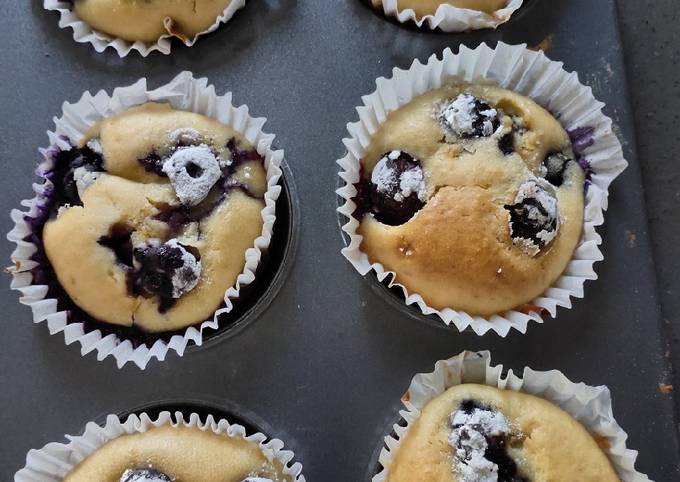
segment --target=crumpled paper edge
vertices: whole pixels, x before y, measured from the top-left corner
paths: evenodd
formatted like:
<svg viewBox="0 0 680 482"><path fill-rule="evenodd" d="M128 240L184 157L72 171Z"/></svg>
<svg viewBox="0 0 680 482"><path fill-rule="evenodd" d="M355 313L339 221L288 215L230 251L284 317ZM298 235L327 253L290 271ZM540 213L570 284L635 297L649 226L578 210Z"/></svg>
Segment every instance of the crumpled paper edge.
<svg viewBox="0 0 680 482"><path fill-rule="evenodd" d="M381 9L386 16L393 17L401 23L414 23L420 28L427 28L431 30L439 29L444 32L451 33L490 28L495 28L508 21L511 17L523 4L524 0L510 0L505 8L496 11L492 14L475 10L459 8L448 4L443 4L438 7L434 15L426 15L419 19L413 9L398 10L398 0L371 0L372 7Z"/></svg>

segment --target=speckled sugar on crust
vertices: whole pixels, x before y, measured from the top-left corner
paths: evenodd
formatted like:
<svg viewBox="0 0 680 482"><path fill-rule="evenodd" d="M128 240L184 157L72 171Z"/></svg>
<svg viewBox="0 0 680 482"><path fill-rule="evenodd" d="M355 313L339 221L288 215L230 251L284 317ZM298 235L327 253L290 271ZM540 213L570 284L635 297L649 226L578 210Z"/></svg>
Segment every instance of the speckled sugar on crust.
<svg viewBox="0 0 680 482"><path fill-rule="evenodd" d="M460 8L482 11L488 13L492 13L507 6L509 0L398 0L397 5L400 10L409 9L413 9L418 17L422 17L426 15L434 15L440 5L451 5Z"/></svg>
<svg viewBox="0 0 680 482"><path fill-rule="evenodd" d="M64 482L119 482L124 470L151 467L179 481L224 482L240 482L250 476L259 476L268 478L275 482L292 482L294 479L284 474L283 467L278 460L268 461L258 443L194 428L167 425L142 432L121 436L105 444L80 463L65 477Z"/></svg>
<svg viewBox="0 0 680 482"><path fill-rule="evenodd" d="M156 42L163 35L171 34L183 39L192 38L197 34L206 30L213 24L232 0L177 0L170 2L163 0L73 0L75 13L95 30L119 38L130 41Z"/></svg>
<svg viewBox="0 0 680 482"><path fill-rule="evenodd" d="M561 275L571 258L582 231L584 197L583 193L584 175L577 163L569 162L564 173L564 183L555 189L560 215L559 232L536 256L528 255L512 241L507 206L512 204L522 183L544 173L543 161L553 152L562 152L574 159L567 133L550 114L530 99L497 87L468 85L455 85L423 94L390 114L374 135L361 161L365 174L369 178L375 164L386 152L401 150L420 160L424 172L428 202L407 222L398 226L386 226L370 214L363 217L357 232L363 236L361 250L366 253L371 263L381 263L387 270L396 272L396 282L422 297L428 305L436 309L451 308L475 315L488 316L510 310L539 296ZM447 142L438 117L443 104L462 93L470 93L502 113L501 127L490 136ZM501 143L512 130L512 153L506 155L501 149Z"/></svg>
<svg viewBox="0 0 680 482"><path fill-rule="evenodd" d="M104 168L111 174L139 182L167 182L167 178L147 169L138 161L154 154L166 158L178 141L195 140L187 136L187 131L177 127L182 125L191 126L190 134L202 143L209 144L223 161L231 160L231 154L227 146L230 139L235 138L242 141L243 137L232 129L211 118L190 112L173 110L170 105L159 103L148 103L128 109L120 115L104 118L93 127L86 138L79 143L84 146L90 139L99 138L105 160ZM145 136L140 136L139 132L144 132Z"/></svg>
<svg viewBox="0 0 680 482"><path fill-rule="evenodd" d="M452 430L450 417L464 401L472 400L502 413L515 434L519 434L506 446L508 454L517 464L519 475L533 481L578 480L584 482L618 482L619 478L607 457L584 427L562 409L543 399L519 392L507 391L484 385L464 384L451 388L428 403L418 418L410 426L393 458L388 471L387 482L465 482L457 474L449 438Z"/></svg>
<svg viewBox="0 0 680 482"><path fill-rule="evenodd" d="M246 252L261 233L263 224L261 212L264 207L263 195L266 190L266 174L261 160L241 160L240 164L232 163L232 155L245 156L236 146L249 149L248 142L230 128L200 115L172 110L168 105L146 104L100 122L89 137L81 141L82 145L99 136L107 173L100 173L82 194L82 206L61 207L57 217L44 224L43 239L46 253L61 285L76 304L96 320L124 326L134 326L148 333L172 331L209 319L224 302L224 294L236 281L244 266ZM194 250L200 263L199 283L190 282L181 290L176 290L173 281L172 298L160 298L142 290L131 289L130 271L135 268L132 262L119 259L120 255L103 240L116 225L127 226L132 247L169 242ZM171 155L181 137L176 135L178 126L191 126L196 143L210 147L229 173L198 207L183 207L173 186L165 177L145 169L139 161L154 151L161 159ZM178 271L166 275L177 277Z"/></svg>

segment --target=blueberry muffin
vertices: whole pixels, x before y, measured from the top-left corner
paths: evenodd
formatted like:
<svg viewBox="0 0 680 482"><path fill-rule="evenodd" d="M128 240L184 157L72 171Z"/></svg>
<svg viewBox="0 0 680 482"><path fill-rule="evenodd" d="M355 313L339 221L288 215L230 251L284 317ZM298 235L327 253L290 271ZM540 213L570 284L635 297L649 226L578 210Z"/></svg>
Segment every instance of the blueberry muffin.
<svg viewBox="0 0 680 482"><path fill-rule="evenodd" d="M42 218L35 223L38 267L33 271L34 283L44 283L51 287L47 297L55 297L69 309L71 317L81 317L123 327L133 327L146 333L170 332L210 319L223 302L226 290L234 285L245 264L245 252L253 246L263 227L262 211L267 184L264 160L241 134L215 120L198 114L175 110L166 104L148 103L99 121L86 138L70 148L51 152L55 167L45 175L54 185Z"/></svg>
<svg viewBox="0 0 680 482"><path fill-rule="evenodd" d="M372 263L381 263L385 269L396 273L396 282L422 297L429 306L438 309L450 308L474 315L489 316L522 306L543 293L564 272L580 239L583 222L585 173L575 158L568 134L551 114L527 97L497 87L459 84L424 93L390 114L374 134L361 161L361 179L357 187L355 217L361 221L357 231L363 238L360 248Z"/></svg>
<svg viewBox="0 0 680 482"><path fill-rule="evenodd" d="M596 441L581 424L560 408L545 400L523 393L502 390L484 385L464 384L449 389L426 405L418 419L412 423L388 469L387 482L475 482L484 481L517 482L546 481L615 482L619 479L611 463Z"/></svg>
<svg viewBox="0 0 680 482"><path fill-rule="evenodd" d="M197 34L205 31L215 23L218 18L229 5L232 0L72 0L73 9L77 16L96 30L114 37L130 41L140 41L153 44L162 36L170 34L178 37L184 41L194 38Z"/></svg>
<svg viewBox="0 0 680 482"><path fill-rule="evenodd" d="M148 431L121 436L105 444L76 466L65 478L64 482L177 482L188 481L215 482L293 482L293 478L284 474L284 468L279 461L269 461L257 443L208 431L180 426L165 425Z"/></svg>
<svg viewBox="0 0 680 482"><path fill-rule="evenodd" d="M509 0L397 0L398 10L413 9L417 17L421 18L427 15L434 15L440 5L449 5L460 8L479 11L491 14L492 13L507 6Z"/></svg>

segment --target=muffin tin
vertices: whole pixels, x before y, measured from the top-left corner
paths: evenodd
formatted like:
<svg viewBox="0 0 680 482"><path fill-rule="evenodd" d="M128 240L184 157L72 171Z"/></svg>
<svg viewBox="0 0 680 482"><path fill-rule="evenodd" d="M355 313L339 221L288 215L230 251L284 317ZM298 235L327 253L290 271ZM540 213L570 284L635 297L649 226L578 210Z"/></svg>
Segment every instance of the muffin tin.
<svg viewBox="0 0 680 482"><path fill-rule="evenodd" d="M253 115L267 117L266 130L276 134L275 147L286 149L286 191L277 206L280 236L272 246L271 285L254 289L241 315L234 314L232 328L218 332L202 347L190 347L184 357L169 356L163 363L152 362L144 372L131 364L119 370L112 359L101 362L50 336L44 326L32 324L29 310L17 302L17 293L3 289L2 362L3 445L0 454L0 477L8 481L23 464L27 451L81 430L88 420L100 420L108 413L127 413L151 404L193 407L197 402L225 408L239 422L252 424L284 442L304 466L303 473L310 481L369 481L376 468L376 456L398 415L401 396L415 373L428 371L435 362L465 350L491 349L493 359L509 368L559 369L572 379L611 388L616 419L629 435L628 447L641 451L636 468L654 480L673 480L680 462L671 395L660 394L658 385L668 379L639 169L636 156L614 0L530 0L514 19L497 30L453 35L421 32L388 21L360 1L253 0L228 23L190 49L177 45L170 56L155 54L145 59L135 54L121 60L112 50L99 55L88 45L75 44L69 32L58 28L56 15L44 11L38 2L13 2L5 8L10 25L0 56L6 69L0 79L3 95L2 158L6 159L0 196L7 212L31 194L30 185L50 121L64 100L76 100L84 90L112 89L146 76L152 86L163 85L183 69L208 78L220 93L233 90L235 103L248 105ZM606 261L594 265L600 279L585 285L585 298L541 325L532 324L525 335L514 332L504 339L490 333L483 337L445 327L438 319L422 315L370 276L363 279L339 253L344 244L335 210L338 166L333 162L344 154L345 123L355 121L361 96L374 91L376 77L390 75L393 66L408 67L415 57L423 61L446 48L500 41L549 46L547 56L560 61L594 89L595 97L607 103L604 113L613 118L630 166L612 186L606 222L600 229ZM2 228L8 232L12 222L6 214ZM6 261L13 246L4 243Z"/></svg>

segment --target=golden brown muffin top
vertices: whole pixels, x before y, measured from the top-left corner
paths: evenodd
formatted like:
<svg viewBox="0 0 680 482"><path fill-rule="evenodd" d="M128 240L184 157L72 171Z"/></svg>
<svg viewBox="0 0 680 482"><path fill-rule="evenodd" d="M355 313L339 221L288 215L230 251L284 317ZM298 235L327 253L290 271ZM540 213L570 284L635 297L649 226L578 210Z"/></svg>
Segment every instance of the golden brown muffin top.
<svg viewBox="0 0 680 482"><path fill-rule="evenodd" d="M74 302L98 321L139 328L148 332L172 331L209 319L223 303L226 290L234 285L245 264L245 254L263 230L262 212L267 184L263 160L242 136L229 127L202 115L172 109L169 105L149 103L102 120L82 142L81 149L95 148L102 160L101 169L84 167L74 170L72 175L79 192L77 204L63 206L56 217L46 223L43 232L45 250L60 283Z"/></svg>
<svg viewBox="0 0 680 482"><path fill-rule="evenodd" d="M275 482L293 482L292 478L284 474L282 463L276 460L269 460L256 442L249 442L244 439L215 433L209 430L165 425L148 431L121 436L108 442L90 455L66 476L65 482L148 482L143 478L134 478L134 471L141 475L156 476L152 481L194 482L241 482L250 477L260 477Z"/></svg>
<svg viewBox="0 0 680 482"><path fill-rule="evenodd" d="M388 468L388 482L474 482L490 480L509 480L512 475L520 480L533 481L567 482L576 480L584 482L618 482L619 478L606 455L588 431L569 414L550 402L528 394L476 384L464 384L453 387L427 403L418 419L411 424Z"/></svg>
<svg viewBox="0 0 680 482"><path fill-rule="evenodd" d="M95 30L119 38L130 41L156 42L161 36L170 34L184 39L191 39L214 24L227 6L231 3L231 0L75 0L75 13Z"/></svg>
<svg viewBox="0 0 680 482"><path fill-rule="evenodd" d="M518 307L540 295L561 275L571 258L582 232L584 197L584 173L575 161L568 135L552 115L529 98L498 87L458 84L423 94L391 113L374 134L361 160L362 174L358 199L361 222L358 231L363 237L361 248L372 263L381 263L386 270L396 272L396 282L422 296L428 305L437 309L451 308L475 315L488 316Z"/></svg>

